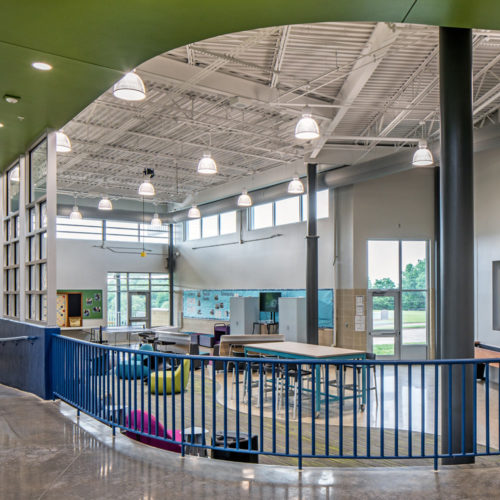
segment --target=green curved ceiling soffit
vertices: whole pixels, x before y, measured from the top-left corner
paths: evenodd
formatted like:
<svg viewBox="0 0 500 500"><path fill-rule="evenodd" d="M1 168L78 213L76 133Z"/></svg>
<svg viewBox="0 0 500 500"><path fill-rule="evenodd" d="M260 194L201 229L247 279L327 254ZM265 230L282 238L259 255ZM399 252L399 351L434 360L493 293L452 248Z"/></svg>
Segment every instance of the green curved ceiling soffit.
<svg viewBox="0 0 500 500"><path fill-rule="evenodd" d="M0 130L0 167L5 168L47 129L58 129L112 85L126 71L156 55L188 43L226 33L277 25L333 21L374 21L405 22L447 26L500 29L500 0L335 0L117 0L21 0L17 2L2 2L0 20L0 95L9 94L21 96L21 101L16 106L0 100L0 121L6 126ZM49 72L41 72L31 69L31 63L38 60L49 62L55 68Z"/></svg>

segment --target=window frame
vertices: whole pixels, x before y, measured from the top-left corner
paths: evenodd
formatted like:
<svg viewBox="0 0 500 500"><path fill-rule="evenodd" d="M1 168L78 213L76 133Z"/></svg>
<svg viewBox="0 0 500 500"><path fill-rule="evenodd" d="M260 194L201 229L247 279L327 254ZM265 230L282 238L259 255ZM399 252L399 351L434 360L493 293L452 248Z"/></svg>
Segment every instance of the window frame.
<svg viewBox="0 0 500 500"><path fill-rule="evenodd" d="M196 241L204 239L208 239L235 234L238 232L237 210L232 210L210 215L209 215L194 219L188 219L184 222L183 226L184 230L184 241ZM203 220L209 217L217 217L217 234L212 235L208 236L203 236ZM221 216L226 214L230 214L234 212L235 224L234 226L235 230L230 232L221 233ZM199 221L200 226L199 233L199 237L195 238L189 238L189 224L194 222Z"/></svg>
<svg viewBox="0 0 500 500"><path fill-rule="evenodd" d="M255 205L249 208L248 227L249 231L255 231L288 225L307 222L307 218L305 216L305 212L304 208L306 205L307 193L300 195L292 195L288 197L281 198L273 201ZM299 198L299 220L295 222L289 222L282 224L276 224L276 204L283 200L291 199L292 198ZM263 205L272 204L272 225L259 228L254 227L254 208ZM328 192L327 201L328 215L323 217L319 217L318 220L326 219L330 217L330 189L328 188L318 191L317 193Z"/></svg>

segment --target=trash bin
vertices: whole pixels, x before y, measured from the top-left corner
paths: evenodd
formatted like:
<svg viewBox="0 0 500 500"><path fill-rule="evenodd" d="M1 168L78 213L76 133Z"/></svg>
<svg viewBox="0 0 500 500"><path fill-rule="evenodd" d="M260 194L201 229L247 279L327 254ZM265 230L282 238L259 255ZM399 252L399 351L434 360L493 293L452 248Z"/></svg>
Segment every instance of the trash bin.
<svg viewBox="0 0 500 500"><path fill-rule="evenodd" d="M207 435L209 431L200 427L192 427L184 429L184 442L186 443L185 448L185 454L197 456L207 457L207 449L190 445L191 441L194 444L203 444L203 435L205 435L205 444L208 444L208 440Z"/></svg>
<svg viewBox="0 0 500 500"><path fill-rule="evenodd" d="M258 454L245 453L244 451L231 451L219 449L214 449L212 452L212 458L217 459L250 463L258 463ZM236 432L228 431L226 434L226 438L227 448L236 448L237 440L237 436ZM247 433L239 432L239 448L243 450L248 450L249 437ZM224 431L219 432L217 432L213 440L213 446L224 448ZM250 449L254 451L258 451L258 435L254 434L251 437Z"/></svg>
<svg viewBox="0 0 500 500"><path fill-rule="evenodd" d="M485 363L478 363L477 366L477 380L485 380L485 370L486 366Z"/></svg>

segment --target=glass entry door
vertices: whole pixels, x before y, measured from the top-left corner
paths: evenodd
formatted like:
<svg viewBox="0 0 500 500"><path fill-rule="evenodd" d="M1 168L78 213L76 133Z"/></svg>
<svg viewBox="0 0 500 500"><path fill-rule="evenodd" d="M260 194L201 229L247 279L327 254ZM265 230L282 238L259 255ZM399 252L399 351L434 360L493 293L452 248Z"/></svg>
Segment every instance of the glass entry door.
<svg viewBox="0 0 500 500"><path fill-rule="evenodd" d="M378 359L400 359L400 337L401 333L400 322L400 294L396 291L371 291L368 295L368 349L376 355Z"/></svg>
<svg viewBox="0 0 500 500"><path fill-rule="evenodd" d="M368 346L377 357L415 360L427 358L429 311L428 303L430 298L428 265L429 259L429 246L427 240L368 240L368 305L367 312Z"/></svg>
<svg viewBox="0 0 500 500"><path fill-rule="evenodd" d="M151 320L150 313L151 309L150 304L150 293L148 292L128 291L128 322L129 326L142 326L149 329L151 326Z"/></svg>

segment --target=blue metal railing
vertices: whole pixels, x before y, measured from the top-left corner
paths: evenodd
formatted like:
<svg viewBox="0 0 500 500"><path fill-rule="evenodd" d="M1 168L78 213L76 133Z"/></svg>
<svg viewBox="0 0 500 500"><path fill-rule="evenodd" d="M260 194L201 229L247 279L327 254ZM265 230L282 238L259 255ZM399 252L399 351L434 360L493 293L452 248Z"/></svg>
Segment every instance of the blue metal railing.
<svg viewBox="0 0 500 500"><path fill-rule="evenodd" d="M499 454L500 441L498 384L492 382L490 366L500 360L442 360L420 361L330 360L194 356L139 350L94 344L54 335L52 346L53 394L57 397L100 421L148 443L186 453L203 453L210 449L215 457L230 453L256 460L256 455L295 458L300 469L305 459L431 459L436 469L439 459ZM484 383L477 384L478 366L485 364ZM447 430L442 441L442 414L447 414ZM459 447L454 439L459 424ZM472 420L466 422L472 404ZM472 425L472 440L468 434Z"/></svg>

